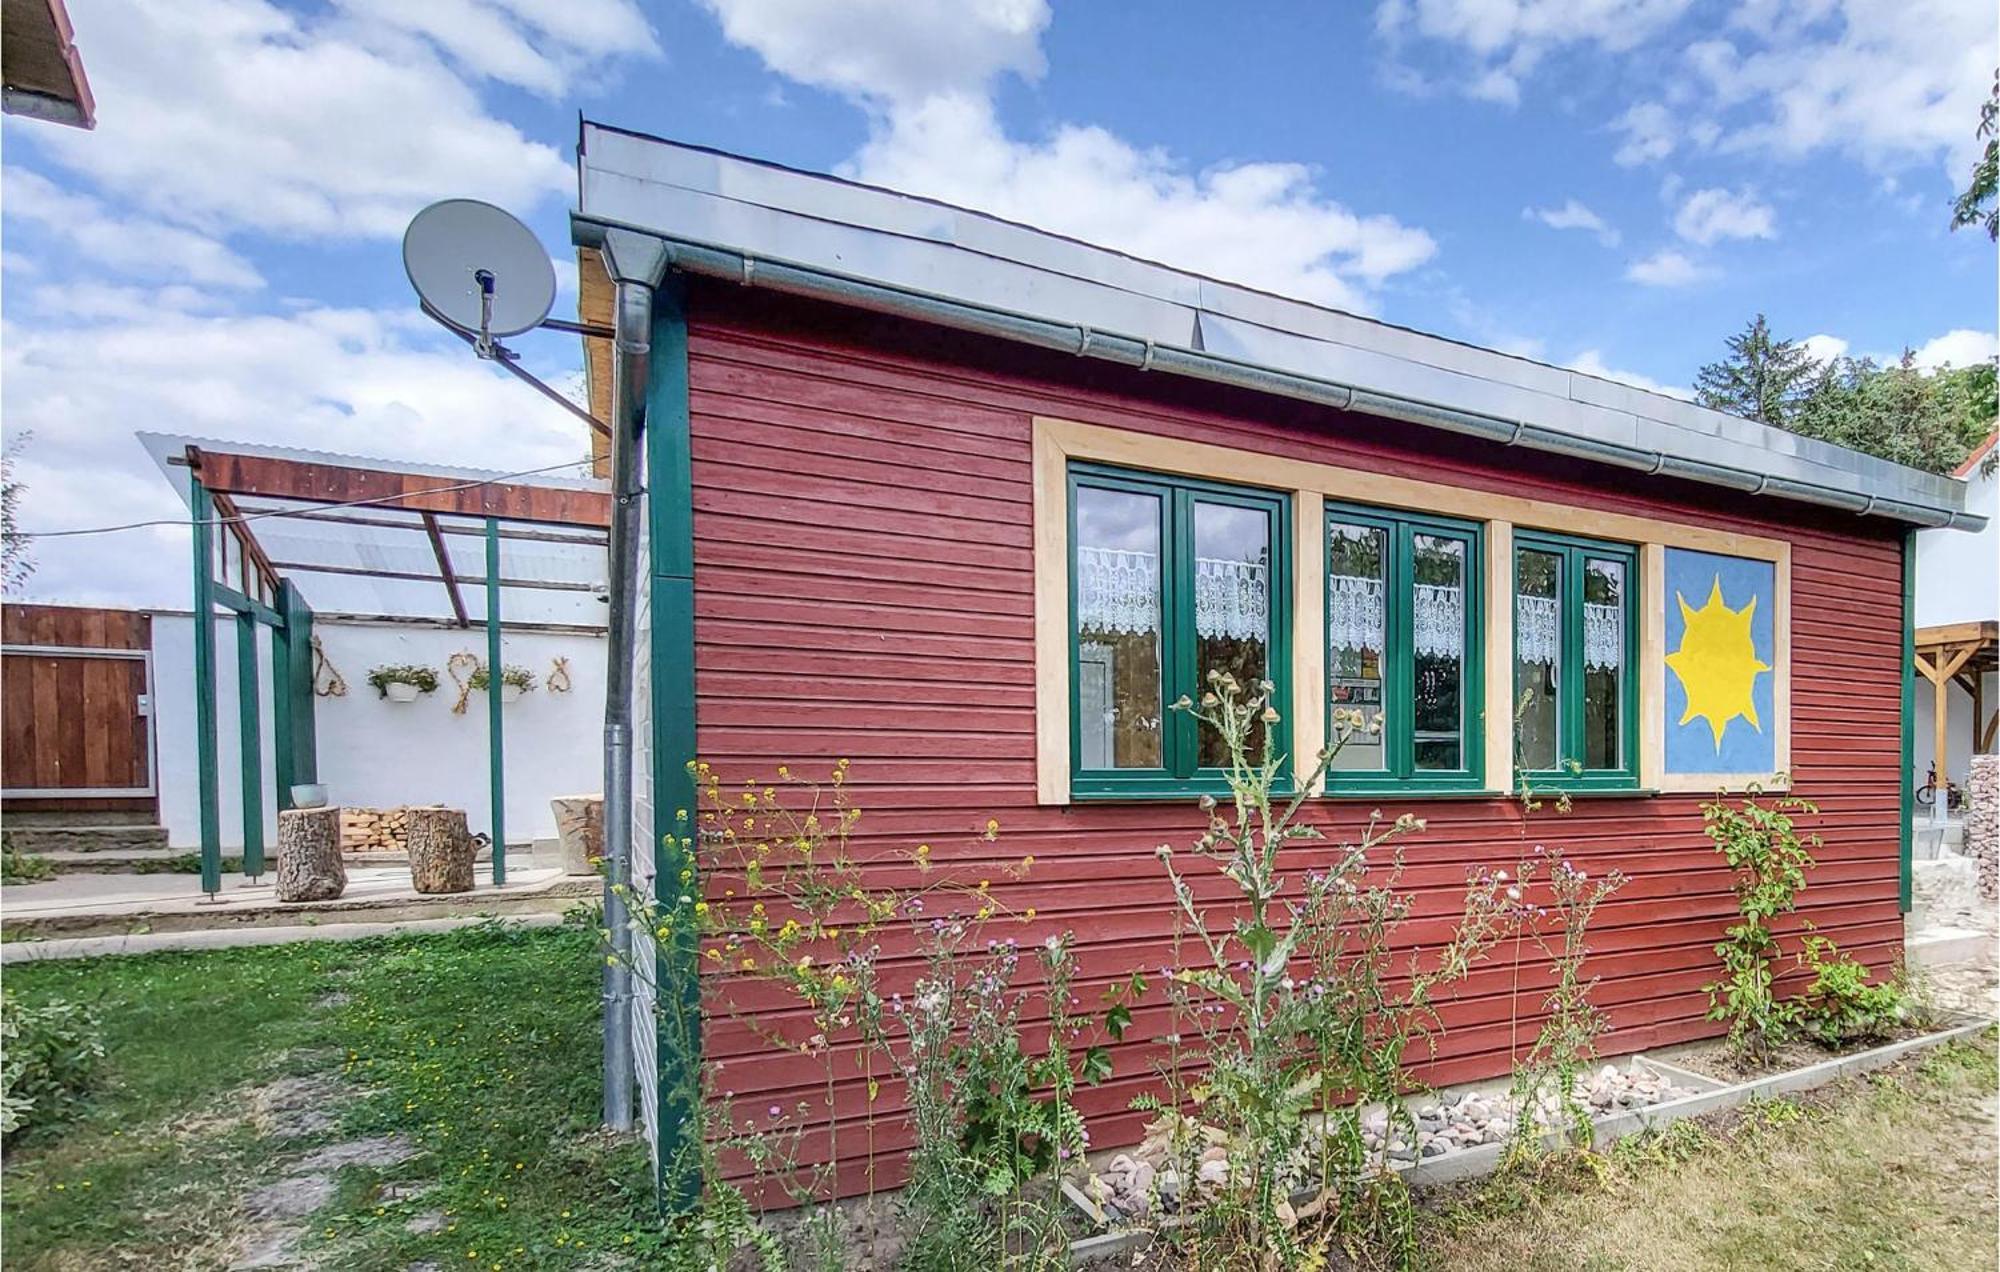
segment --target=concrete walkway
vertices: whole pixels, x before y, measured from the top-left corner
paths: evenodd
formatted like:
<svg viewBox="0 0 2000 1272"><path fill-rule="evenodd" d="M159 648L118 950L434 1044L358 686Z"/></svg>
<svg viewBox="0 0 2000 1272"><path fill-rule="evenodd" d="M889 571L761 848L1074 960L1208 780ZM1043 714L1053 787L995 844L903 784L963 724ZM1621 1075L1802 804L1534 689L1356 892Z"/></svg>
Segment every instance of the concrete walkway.
<svg viewBox="0 0 2000 1272"><path fill-rule="evenodd" d="M251 946L266 946L308 941L348 941L380 936L438 933L488 921L486 917L457 917L393 922L361 922L320 925L247 927L6 942L0 945L0 964L141 954L170 950L195 950ZM502 921L523 926L549 926L563 921L557 913L533 913L508 917Z"/></svg>
<svg viewBox="0 0 2000 1272"><path fill-rule="evenodd" d="M415 892L407 864L347 864L347 888L341 897L329 901L292 903L278 901L269 871L255 884L240 874L225 874L213 900L202 892L198 874L73 873L40 883L8 885L0 894L0 918L12 940L134 935L197 930L394 923L537 912L559 913L580 901L601 895L602 881L595 875L571 876L554 859L525 853L510 857L506 884L493 884L490 862L477 863L471 892L430 896Z"/></svg>

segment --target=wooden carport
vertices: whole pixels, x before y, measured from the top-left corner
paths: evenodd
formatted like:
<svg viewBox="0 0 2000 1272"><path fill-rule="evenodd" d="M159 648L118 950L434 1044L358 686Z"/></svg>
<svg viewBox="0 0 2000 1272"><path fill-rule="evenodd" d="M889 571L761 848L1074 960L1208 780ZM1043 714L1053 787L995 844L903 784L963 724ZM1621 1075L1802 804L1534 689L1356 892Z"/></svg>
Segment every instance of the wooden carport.
<svg viewBox="0 0 2000 1272"><path fill-rule="evenodd" d="M1917 629L1914 641L1914 668L1930 683L1934 697L1935 756L1941 770L1948 751L1949 715L1949 689L1955 683L1969 695L1972 705L1972 753L1990 753L1994 748L2000 713L1992 710L1986 700L1983 676L2000 664L2000 621L1956 623Z"/></svg>
<svg viewBox="0 0 2000 1272"><path fill-rule="evenodd" d="M220 826L213 620L218 609L234 616L238 631L239 741L244 809L244 872L260 874L264 857L255 630L261 625L272 633L276 805L289 808L291 784L318 780L312 721L312 607L294 575L432 587L456 625L485 627L490 675L499 676L502 627L501 592L589 595L601 585L523 565L515 549L602 558L611 502L602 489L521 480L526 474L390 467L346 457L262 448L235 450L142 434L184 491L193 530L196 714L203 891L213 895L220 887ZM488 700L494 882L505 882L505 846L501 715L496 692ZM483 559L455 561L449 541L466 539L483 546ZM280 528L288 528L294 552L272 550ZM385 537L408 541L400 557L383 544ZM310 528L317 538L310 546L298 538Z"/></svg>

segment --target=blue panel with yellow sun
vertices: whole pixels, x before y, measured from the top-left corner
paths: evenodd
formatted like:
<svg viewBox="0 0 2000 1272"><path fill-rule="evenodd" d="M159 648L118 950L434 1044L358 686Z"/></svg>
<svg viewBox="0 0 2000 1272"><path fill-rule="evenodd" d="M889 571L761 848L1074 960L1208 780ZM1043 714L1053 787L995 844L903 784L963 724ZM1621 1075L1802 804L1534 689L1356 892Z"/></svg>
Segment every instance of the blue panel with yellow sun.
<svg viewBox="0 0 2000 1272"><path fill-rule="evenodd" d="M1665 772L1677 774L1765 774L1775 769L1774 652L1775 568L1770 562L1671 548L1665 551Z"/></svg>

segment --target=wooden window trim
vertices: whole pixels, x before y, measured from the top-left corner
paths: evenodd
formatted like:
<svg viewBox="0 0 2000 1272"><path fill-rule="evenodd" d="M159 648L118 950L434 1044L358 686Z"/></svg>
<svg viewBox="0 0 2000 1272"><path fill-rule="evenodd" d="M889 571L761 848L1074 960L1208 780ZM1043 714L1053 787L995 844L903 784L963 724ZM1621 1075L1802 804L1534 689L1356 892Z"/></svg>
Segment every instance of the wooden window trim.
<svg viewBox="0 0 2000 1272"><path fill-rule="evenodd" d="M1035 416L1031 425L1035 614L1037 800L1057 807L1071 802L1067 466L1071 459L1292 493L1291 665L1292 753L1312 758L1324 744L1324 506L1327 499L1484 522L1486 550L1485 788L1496 793L1512 792L1513 529L1563 531L1640 545L1639 791L1710 793L1786 785L1791 757L1791 545L1786 541L1705 526L1444 484L1059 418ZM1766 561L1774 564L1774 772L1752 774L1664 774L1664 551L1668 546Z"/></svg>

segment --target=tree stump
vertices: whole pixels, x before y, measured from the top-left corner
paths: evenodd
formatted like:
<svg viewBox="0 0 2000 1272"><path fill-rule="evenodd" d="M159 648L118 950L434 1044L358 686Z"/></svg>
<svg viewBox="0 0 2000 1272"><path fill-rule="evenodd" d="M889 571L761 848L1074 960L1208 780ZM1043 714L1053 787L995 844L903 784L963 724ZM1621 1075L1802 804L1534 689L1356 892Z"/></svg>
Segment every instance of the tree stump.
<svg viewBox="0 0 2000 1272"><path fill-rule="evenodd" d="M332 899L343 895L347 879L341 855L341 810L336 807L284 810L279 813L275 893L280 902L306 902Z"/></svg>
<svg viewBox="0 0 2000 1272"><path fill-rule="evenodd" d="M424 894L462 893L472 890L477 844L468 833L465 810L432 806L408 808L406 839L414 890Z"/></svg>
<svg viewBox="0 0 2000 1272"><path fill-rule="evenodd" d="M570 875L589 875L597 872L596 860L603 854L603 798L598 795L574 795L553 798L549 803L557 829L565 872Z"/></svg>

